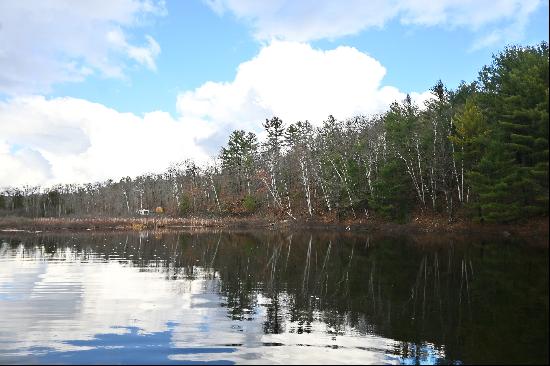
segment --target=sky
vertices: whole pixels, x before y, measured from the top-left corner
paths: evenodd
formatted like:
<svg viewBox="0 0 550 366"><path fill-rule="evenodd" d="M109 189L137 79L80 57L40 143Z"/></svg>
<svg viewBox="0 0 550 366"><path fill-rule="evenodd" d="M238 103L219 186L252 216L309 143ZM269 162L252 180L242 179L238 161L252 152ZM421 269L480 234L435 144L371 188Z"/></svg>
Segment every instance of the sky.
<svg viewBox="0 0 550 366"><path fill-rule="evenodd" d="M491 56L511 44L532 45L548 40L548 0L442 0L437 2L421 0L342 0L337 2L326 0L201 0L167 1L142 0L48 1L39 0L17 1L0 0L0 187L83 183L163 171L176 162L191 158L201 164L211 164L232 130L241 129L261 133L261 122L276 115L287 124L307 119L317 126L331 114L340 120L358 114L382 113L392 101L403 99L408 92L419 106L430 97L429 89L439 78L451 89L463 81L474 81L482 66L491 63Z"/></svg>

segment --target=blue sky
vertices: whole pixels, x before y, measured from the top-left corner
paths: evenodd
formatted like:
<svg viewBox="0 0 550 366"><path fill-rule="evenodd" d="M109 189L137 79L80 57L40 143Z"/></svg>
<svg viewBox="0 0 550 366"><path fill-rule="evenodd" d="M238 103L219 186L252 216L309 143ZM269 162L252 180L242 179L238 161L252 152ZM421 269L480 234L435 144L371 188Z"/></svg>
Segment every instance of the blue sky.
<svg viewBox="0 0 550 366"><path fill-rule="evenodd" d="M54 86L51 96L72 96L98 102L121 111L141 114L155 110L164 110L176 115L175 98L179 92L194 89L207 81L229 82L233 79L239 64L250 59L257 53L264 43L255 39L248 24L232 15L219 16L200 0L170 1L165 4L167 14L153 20L146 26L132 31L134 37L139 38L140 34L147 33L154 37L163 49L156 62L158 70L154 72L138 67L130 69L125 80L111 79L98 76L90 77L83 83L61 83ZM506 40L475 50L471 50L478 34L467 29L444 27L401 24L396 18L383 26L365 30L356 34L329 40L325 39L310 42L314 47L327 50L343 45L351 46L374 57L386 67L387 73L383 82L407 92L428 90L440 77L449 87L456 87L461 80L471 81L475 79L481 67L490 62L492 54L498 52L507 44ZM548 4L541 3L538 10L531 16L523 37L510 43L528 44L548 40Z"/></svg>
<svg viewBox="0 0 550 366"><path fill-rule="evenodd" d="M474 81L480 68L507 44L533 44L548 40L548 1L535 0L453 1L428 2L409 0L380 1L276 0L261 2L246 0L198 0L176 1L135 0L72 2L65 0L12 2L0 0L0 163L7 173L0 177L0 185L47 184L104 179L165 169L169 164L189 158L204 162L217 152L231 130L238 128L261 132L261 121L276 114L288 123L307 118L318 124L328 113L342 119L358 113L377 113L409 92L420 105L429 95L428 90L439 78L453 89L461 80ZM114 135L124 136L124 142L113 140ZM145 145L149 154L139 154Z"/></svg>
<svg viewBox="0 0 550 366"><path fill-rule="evenodd" d="M246 26L229 17L219 17L207 5L200 1L173 1L166 3L167 15L156 19L147 26L136 30L135 38L140 38L139 34L147 33L152 35L162 47L162 51L157 60L157 73L138 67L128 71L127 80L106 79L100 76L88 78L85 83L64 83L55 86L52 95L59 96L73 96L99 102L122 111L141 114L155 110L164 110L176 115L175 102L177 94L182 91L194 89L209 80L222 81L229 81L234 77L236 68L240 63L254 57L261 45L253 39Z"/></svg>

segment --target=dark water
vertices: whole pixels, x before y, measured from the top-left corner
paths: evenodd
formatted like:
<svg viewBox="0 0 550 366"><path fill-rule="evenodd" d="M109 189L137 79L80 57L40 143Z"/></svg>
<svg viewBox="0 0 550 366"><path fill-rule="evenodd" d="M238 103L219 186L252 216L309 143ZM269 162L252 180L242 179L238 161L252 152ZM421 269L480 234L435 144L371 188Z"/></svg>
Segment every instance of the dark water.
<svg viewBox="0 0 550 366"><path fill-rule="evenodd" d="M450 364L473 363L548 363L548 248L518 242L469 238L468 242L441 240L372 237L365 234L309 232L281 233L266 231L237 233L202 232L155 235L151 233L70 233L66 234L0 233L0 363L353 363Z"/></svg>

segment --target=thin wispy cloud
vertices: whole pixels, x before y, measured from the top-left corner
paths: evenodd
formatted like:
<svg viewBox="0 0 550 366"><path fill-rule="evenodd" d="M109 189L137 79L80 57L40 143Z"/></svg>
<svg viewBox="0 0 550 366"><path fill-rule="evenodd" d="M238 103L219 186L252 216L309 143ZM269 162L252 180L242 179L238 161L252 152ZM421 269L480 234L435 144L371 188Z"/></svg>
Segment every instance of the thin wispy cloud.
<svg viewBox="0 0 550 366"><path fill-rule="evenodd" d="M500 34L505 33L511 27L516 30L516 37L522 33L530 16L543 2L539 0L462 0L422 1L414 0L372 1L353 0L331 1L306 0L302 1L284 0L261 2L250 0L203 0L211 9L221 16L228 13L250 25L256 38L260 40L281 39L293 41L309 41L323 39L334 39L344 36L353 35L370 28L383 28L388 22L396 20L405 25L415 25L429 27L462 28L474 34L478 46L504 40Z"/></svg>
<svg viewBox="0 0 550 366"><path fill-rule="evenodd" d="M162 2L136 0L104 1L54 1L29 1L0 1L0 92L8 95L49 92L54 84L65 82L82 82L91 74L109 78L120 78L125 75L125 71L133 62L152 70L156 69L156 58L160 52L160 46L152 37L146 34L132 42L128 41L125 32L130 29L138 29L145 24L147 19L165 15L166 11Z"/></svg>

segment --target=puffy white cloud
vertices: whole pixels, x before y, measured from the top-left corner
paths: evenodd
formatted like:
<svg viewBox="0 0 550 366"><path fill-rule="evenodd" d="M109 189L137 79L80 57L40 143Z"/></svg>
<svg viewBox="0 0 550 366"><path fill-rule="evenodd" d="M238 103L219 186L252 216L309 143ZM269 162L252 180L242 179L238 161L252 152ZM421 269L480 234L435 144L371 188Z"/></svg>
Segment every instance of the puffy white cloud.
<svg viewBox="0 0 550 366"><path fill-rule="evenodd" d="M96 181L111 178L115 179L125 176L134 176L148 172L162 172L171 163L191 158L205 162L207 157L196 140L208 136L211 132L202 122L193 120L181 121L173 119L168 113L157 111L146 114L142 117L129 113L121 113L99 104L73 98L61 98L49 99L39 96L29 97L19 97L0 103L0 165L2 169L0 176L0 186L31 184L46 184Z"/></svg>
<svg viewBox="0 0 550 366"><path fill-rule="evenodd" d="M12 149L8 143L0 140L0 188L2 185L21 186L31 183L41 183L52 177L51 172L51 165L41 154L34 150L28 148L18 149Z"/></svg>
<svg viewBox="0 0 550 366"><path fill-rule="evenodd" d="M387 71L378 61L355 48L342 46L335 49L326 51L315 49L308 44L282 41L275 41L263 48L255 58L240 65L233 81L225 83L207 82L195 90L182 93L178 96L177 107L182 116L203 119L226 130L240 128L258 131L263 120L275 115L287 122L294 122L307 119L318 126L331 114L338 118L346 118L358 114L370 114L383 111L391 102L403 99L406 95L394 87L381 85ZM428 97L429 93L412 93L413 99L421 103Z"/></svg>
<svg viewBox="0 0 550 366"><path fill-rule="evenodd" d="M354 48L344 47L323 51L302 43L276 41L261 49L257 56L239 66L233 81L224 83L209 81L196 89L181 93L177 99L178 118L174 118L167 113L160 111L151 112L142 117L129 113L122 113L99 104L73 98L15 97L0 104L0 165L3 169L0 179L0 185L45 184L94 181L125 176L135 176L150 171L161 172L171 163L190 158L203 162L208 161L208 155L217 154L232 130L239 129L260 132L265 119L277 115L287 123L307 119L317 126L331 114L340 120L358 114L370 114L384 111L392 101L403 99L406 95L394 87L382 85L386 70L378 61ZM420 104L432 94L426 93L412 93L412 98Z"/></svg>
<svg viewBox="0 0 550 366"><path fill-rule="evenodd" d="M490 32L499 32L512 24L521 31L531 13L541 4L541 0L442 0L438 1L418 0L375 0L371 1L353 0L330 1L326 0L277 0L266 2L250 0L204 0L218 15L229 11L239 18L251 23L257 38L262 39L281 38L286 40L303 41L326 38L333 38L353 34L370 27L380 27L390 20L397 19L402 23L429 26L463 27L476 32L485 26L494 27Z"/></svg>
<svg viewBox="0 0 550 366"><path fill-rule="evenodd" d="M164 4L147 0L81 1L60 0L55 1L28 0L30 1L0 1L0 93L10 94L31 93L48 91L51 85L58 82L80 81L92 73L98 73L107 77L122 77L130 59L155 71L155 59L161 51L158 43L150 36L145 36L146 45L141 46L128 42L124 31L144 24L147 18L164 14Z"/></svg>

